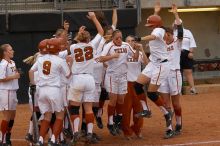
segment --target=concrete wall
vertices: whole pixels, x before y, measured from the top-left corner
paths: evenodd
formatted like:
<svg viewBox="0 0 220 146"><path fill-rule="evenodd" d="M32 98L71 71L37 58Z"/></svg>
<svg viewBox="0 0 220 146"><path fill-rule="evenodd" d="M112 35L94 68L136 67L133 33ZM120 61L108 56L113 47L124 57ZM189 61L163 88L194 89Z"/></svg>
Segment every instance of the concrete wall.
<svg viewBox="0 0 220 146"><path fill-rule="evenodd" d="M218 11L216 12L206 12L186 13L181 13L179 14L183 21L184 27L191 30L193 34L196 41L198 47L197 48L195 54L195 59L211 59L216 58L220 59L220 12ZM142 21L138 26L136 30L137 34L140 36L146 35L150 33L144 25L146 21L146 19L149 15L153 14L153 9L142 9ZM160 14L162 18L164 21L164 26L171 26L174 19L173 13L169 13L167 9L163 9ZM210 49L211 56L209 57L205 56L205 52L203 51L207 48Z"/></svg>
<svg viewBox="0 0 220 146"><path fill-rule="evenodd" d="M200 7L213 6L220 6L220 0L141 0L141 7L144 8L153 8L154 5L156 1L160 1L162 7L170 7L172 3L174 3L179 7L187 7L185 6L197 7L202 6Z"/></svg>

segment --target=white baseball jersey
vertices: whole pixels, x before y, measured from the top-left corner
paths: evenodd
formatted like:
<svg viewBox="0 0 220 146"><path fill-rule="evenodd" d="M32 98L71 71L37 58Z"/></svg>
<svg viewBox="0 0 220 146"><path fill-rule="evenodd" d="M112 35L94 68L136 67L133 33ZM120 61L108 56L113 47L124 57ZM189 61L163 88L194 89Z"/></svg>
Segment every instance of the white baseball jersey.
<svg viewBox="0 0 220 146"><path fill-rule="evenodd" d="M156 28L152 31L151 35L157 36L156 37L156 39L154 40L149 41L150 54L149 58L152 63L159 63L164 60L168 59L168 55L166 43L163 38L164 38L165 32L165 30L161 28Z"/></svg>
<svg viewBox="0 0 220 146"><path fill-rule="evenodd" d="M3 79L7 77L8 76L15 75L17 71L15 63L13 60L10 60L9 62L4 59L2 59L0 63L0 79ZM7 90L17 90L19 88L18 83L18 79L15 79L11 80L7 82L0 82L0 89Z"/></svg>
<svg viewBox="0 0 220 146"><path fill-rule="evenodd" d="M169 59L168 59L170 63L170 69L173 70L180 69L180 62L181 46L181 41L179 40L175 37L173 42L171 44L167 45L167 50L169 54Z"/></svg>
<svg viewBox="0 0 220 146"><path fill-rule="evenodd" d="M188 50L191 48L196 48L197 46L194 38L193 35L190 30L186 29L183 29L183 34L182 45L182 49L190 51ZM177 30L175 30L174 33L175 36L177 36Z"/></svg>
<svg viewBox="0 0 220 146"><path fill-rule="evenodd" d="M119 58L115 58L107 62L108 66L107 71L105 72L112 74L122 74L127 73L128 66L127 65L127 59L128 57L133 55L134 52L133 51L131 47L128 43L124 42L123 41L121 46L117 46L111 41L105 46L102 53L101 52L101 56L105 56L114 54L115 53L120 53Z"/></svg>
<svg viewBox="0 0 220 146"><path fill-rule="evenodd" d="M93 74L94 64L94 48L97 48L100 41L102 37L100 34L97 34L95 38L90 42L88 44L86 43L79 43L71 45L70 49L72 57L73 57L73 61L72 70L73 75L76 74Z"/></svg>
<svg viewBox="0 0 220 146"><path fill-rule="evenodd" d="M39 58L36 63L32 66L31 70L36 71L38 71L39 76L39 80L38 84L40 87L43 86L60 87L61 85L61 74L63 74L66 76L67 76L71 73L70 72L69 68L67 64L64 60L59 57L55 55L52 55L48 54Z"/></svg>
<svg viewBox="0 0 220 146"><path fill-rule="evenodd" d="M68 85L70 83L70 79L67 79L65 75L62 74L61 77L61 85L63 86L64 85ZM66 57L68 56L68 52L69 51L65 50L58 53L60 54L58 56L64 60L66 63Z"/></svg>
<svg viewBox="0 0 220 146"><path fill-rule="evenodd" d="M94 64L94 71L93 75L96 83L101 83L103 79L103 74L104 68L103 63L98 62L96 59L97 58L100 56L103 50L105 45L106 45L106 41L102 36L102 38L96 50L94 50L94 55L95 59Z"/></svg>
<svg viewBox="0 0 220 146"><path fill-rule="evenodd" d="M132 82L136 81L138 77L141 72L141 65L143 58L142 54L141 53L140 51L139 57L138 59L134 59L131 57L130 56L127 60L128 67L127 80L131 82Z"/></svg>

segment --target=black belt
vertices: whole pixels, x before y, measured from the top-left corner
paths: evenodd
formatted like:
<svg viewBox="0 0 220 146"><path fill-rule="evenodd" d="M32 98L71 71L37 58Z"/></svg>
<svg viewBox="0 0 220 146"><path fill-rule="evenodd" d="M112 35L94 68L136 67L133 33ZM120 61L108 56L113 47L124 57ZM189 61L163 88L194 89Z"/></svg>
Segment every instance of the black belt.
<svg viewBox="0 0 220 146"><path fill-rule="evenodd" d="M159 63L163 63L168 61L168 59L166 59L162 61Z"/></svg>

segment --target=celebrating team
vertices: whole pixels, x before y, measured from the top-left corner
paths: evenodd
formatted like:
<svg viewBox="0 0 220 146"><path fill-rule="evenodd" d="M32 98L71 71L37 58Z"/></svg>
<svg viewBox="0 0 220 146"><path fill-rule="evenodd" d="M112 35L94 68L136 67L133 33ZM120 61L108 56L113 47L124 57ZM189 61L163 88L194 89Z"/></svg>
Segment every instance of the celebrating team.
<svg viewBox="0 0 220 146"><path fill-rule="evenodd" d="M98 32L96 36L92 39L85 26L80 27L73 41L68 39L68 30L69 24L65 21L63 29L58 29L54 38L42 40L38 45L39 52L31 59L27 59L24 61L33 64L29 72L30 84L30 92L34 97L35 104L33 110L37 112L37 117L40 122L39 137L35 145L43 146L48 129L51 129L50 139L47 145L59 145L65 140L64 136L70 135L70 139L69 143L73 145L78 142L81 136L80 129L84 132L87 143L96 143L100 138L93 132L94 120L97 122L97 126L101 129L103 128L102 118L104 101L109 98L107 109L108 114L107 127L110 133L115 136L123 132L126 139L130 140L134 132L138 139L143 137L141 131L143 124L143 117L151 117L151 111L148 106L144 89L144 85L148 83L147 95L160 109L164 116L167 129L165 133L165 138L169 138L180 133L182 128L182 116L179 98L182 84L182 78L180 72L180 57L183 34L182 22L177 13L177 9L175 5L172 6L172 10L175 17L174 29L162 26L162 20L158 13L159 5L155 5L155 14L148 17L146 26L152 30L151 34L140 38L133 36L128 36L125 43L122 40L122 32L116 28L117 20L117 13L115 8L113 9L112 26L106 26L104 31L94 12L88 12L88 17L94 24ZM0 110L3 114L4 118L1 123L1 135L0 143L5 144L10 144L10 131L13 125L17 101L16 94L18 87L18 81L20 74L16 68L15 64L12 60L14 52L12 48L9 44L3 44L0 49L1 68L0 75ZM25 140L33 141L33 118L31 116L29 130ZM137 41L149 41L150 57L147 58L143 46ZM171 97L176 120L176 126L173 131L172 120L173 113L171 109L171 103L170 99ZM80 105L83 111L82 122L82 127L80 128ZM133 109L133 125L130 125L130 118ZM146 66L142 72L141 67Z"/></svg>

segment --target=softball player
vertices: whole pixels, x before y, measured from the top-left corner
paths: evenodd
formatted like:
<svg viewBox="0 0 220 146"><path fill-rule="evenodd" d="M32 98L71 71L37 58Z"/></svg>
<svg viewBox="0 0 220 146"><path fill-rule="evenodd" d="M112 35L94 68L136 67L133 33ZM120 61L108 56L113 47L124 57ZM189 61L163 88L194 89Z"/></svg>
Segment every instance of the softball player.
<svg viewBox="0 0 220 146"><path fill-rule="evenodd" d="M41 116L41 115L38 104L39 94L39 84L38 86L39 80L38 71L35 71L34 74L34 81L36 86L36 90L34 96L35 103L34 108L35 109L33 109L32 98L30 94L30 88L29 91L29 102L31 110L34 110L36 111L37 118L38 120ZM38 45L39 53L37 53L33 56L31 56L26 59L25 58L23 62L27 64L32 65L36 62L36 60L46 54L47 54L47 43L48 39L44 39L46 40L42 40ZM28 133L26 134L25 139L30 142L33 142L33 126L32 115L30 120Z"/></svg>
<svg viewBox="0 0 220 146"><path fill-rule="evenodd" d="M167 127L170 127L172 120L171 113L168 112L164 106L164 103L160 96L156 93L159 87L164 81L167 77L169 73L170 69L170 66L168 60L168 53L166 49L167 47L165 40L166 36L165 30L162 28L162 20L160 16L156 15L152 15L148 17L146 25L144 25L151 29L152 29L151 35L139 38L138 40L149 41L150 54L149 58L150 62L148 64L142 72L138 77L134 85L135 90L138 96L139 95L144 94L143 85L147 83L150 83L148 87L148 91L147 92L148 96L160 109L163 113L165 117ZM147 113L143 113L143 117L145 114Z"/></svg>
<svg viewBox="0 0 220 146"><path fill-rule="evenodd" d="M10 60L14 57L14 51L10 44L4 44L0 46L0 111L3 115L3 118L1 122L1 134L0 144L5 145L3 144L11 145L10 137L11 133L10 132L12 128L14 121L16 109L17 102L17 96L16 92L19 87L18 84L18 79L20 78L20 74L17 70L14 60Z"/></svg>
<svg viewBox="0 0 220 146"><path fill-rule="evenodd" d="M91 41L90 40L90 35L89 31L83 30L77 34L77 39L79 43L71 45L70 50L72 58L73 58L72 73L73 74L72 79L70 83L70 87L68 95L68 99L70 104L70 112L74 127L74 138L72 141L74 144L79 138L79 126L80 122L79 113L79 109L82 102L85 112L85 118L87 125L87 142L92 144L93 129L94 115L92 110L92 106L95 101L94 97L95 85L95 81L93 76L94 64L94 48L97 48L100 41L102 37L104 32L101 25L100 24L95 15L94 12L88 12L88 18L93 21L97 29L98 33L95 38Z"/></svg>
<svg viewBox="0 0 220 146"><path fill-rule="evenodd" d="M98 62L96 59L95 60L94 65L94 77L96 85L96 89L94 95L96 100L93 106L93 111L96 119L97 125L101 130L103 127L102 119L101 119L103 112L103 108L105 100L101 96L100 98L101 92L101 90L105 90L103 85L102 83L104 82L105 70L103 63ZM113 32L116 28L117 24L117 9L115 8L113 8L112 23L112 25L110 26L106 26L104 29L104 35L101 40L98 47L95 51L95 57L96 58L98 58L103 50L105 45L109 42L111 41L111 37ZM101 87L102 85L102 89Z"/></svg>
<svg viewBox="0 0 220 146"><path fill-rule="evenodd" d="M100 63L101 62L106 62L108 66L106 72L105 81L105 85L107 92L108 90L110 101L109 100L108 111L108 124L107 126L109 130L112 135L116 135L119 131L123 113L123 106L125 94L127 93L127 59L129 55L134 57L132 58L137 59L139 55L139 51L136 51L135 54L129 44L122 42L122 34L120 30L115 30L112 35L112 41L105 46L101 55L99 58ZM115 113L115 109L117 114L117 115L115 123L113 121L113 116Z"/></svg>
<svg viewBox="0 0 220 146"><path fill-rule="evenodd" d="M32 67L29 72L30 83L33 85L35 84L34 79L34 72L38 70L39 78L39 98L38 103L41 113L44 114L44 118L41 123L40 134L38 145L43 145L44 139L48 129L51 119L52 115L55 111L56 116L56 120L53 127L53 133L51 137L51 142L50 140L51 145L55 144L59 135L61 132L63 127L64 109L63 99L61 98L60 91L61 82L60 75L63 74L68 78L71 74L68 66L67 63L57 56L56 54L58 54L60 50L60 47L61 43L59 39L53 38L47 41L48 49L48 53L50 54L47 54L39 58L35 64Z"/></svg>
<svg viewBox="0 0 220 146"><path fill-rule="evenodd" d="M182 86L182 78L180 70L180 56L182 49L183 29L181 24L181 20L179 18L177 11L177 7L173 4L172 9L172 10L176 18L175 22L177 26L178 30L177 37L173 35L173 29L169 28L165 28L167 36L166 41L167 45L167 50L169 54L169 58L170 64L171 69L169 75L165 81L160 87L158 90L160 93L165 102L165 106L167 110L171 110L171 106L170 95L171 97L173 106L176 118L176 122L175 131L172 130L172 128L168 127L165 134L165 138L169 138L173 136L175 135L173 134L180 134L182 127L182 115L180 101L180 97Z"/></svg>
<svg viewBox="0 0 220 146"><path fill-rule="evenodd" d="M133 133L139 138L142 138L141 131L141 129L143 125L143 118L137 118L135 115L140 112L142 111L142 107L136 94L135 93L133 86L138 76L141 72L141 64L146 65L148 61L147 56L146 56L144 51L142 45L135 42L135 40L134 36L129 36L126 38L126 42L130 44L131 48L132 47L135 51L137 47L140 48L141 51L138 59L134 59L131 57L130 57L127 59L128 63L127 62L128 68L127 80L128 82L128 92L125 97L124 102L124 106L123 104L124 110L122 120L122 128L124 135L127 140L130 140ZM133 109L133 125L130 126L131 117L131 113ZM145 94L143 94L145 99L146 99Z"/></svg>

